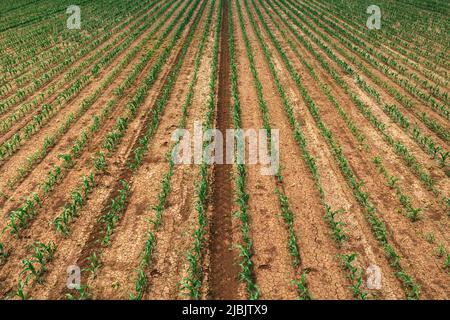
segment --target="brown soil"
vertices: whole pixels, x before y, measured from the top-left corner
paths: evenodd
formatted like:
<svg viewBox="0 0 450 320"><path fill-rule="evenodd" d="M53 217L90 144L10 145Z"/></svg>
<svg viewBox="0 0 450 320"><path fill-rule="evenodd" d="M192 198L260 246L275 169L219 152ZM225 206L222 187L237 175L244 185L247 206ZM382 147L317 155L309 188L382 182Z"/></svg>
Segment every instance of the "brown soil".
<svg viewBox="0 0 450 320"><path fill-rule="evenodd" d="M131 50L140 44L162 17L146 30L122 52L65 107L0 165L0 231L9 223L9 213L23 204L29 194L36 191L43 200L29 224L17 238L6 232L0 233L0 242L10 254L0 268L0 298L14 299L24 267L22 261L31 256L30 245L38 241L55 243L57 250L51 262L47 262L42 284L32 280L24 291L32 299L65 299L67 293L77 296L76 292L67 288L67 266L77 265L83 269L89 266L88 258L95 252L101 264L94 277L89 271L82 271L82 282L95 299L129 299L135 292L137 273L150 231L156 240L149 262L143 270L148 281L141 299L191 299L183 283L190 271L189 251L195 246L193 233L198 227L197 194L201 168L196 164L175 165L159 227L152 223L156 216L155 206L159 203L163 180L170 168L166 156L173 146L172 134L178 128L191 83L194 89L191 103L188 108L185 129L193 135L195 121L203 122L207 117L218 8L222 5L216 99L212 126L224 133L233 128L231 84L229 13L232 19L236 53L238 94L242 129L264 129L264 113L259 104L261 98L267 105L267 120L272 129L279 129L280 139L279 151L282 180L262 174L263 163L250 164L246 153L246 192L248 196L248 236L252 244L250 277L260 291L260 299L297 299L301 296L295 283L305 274L307 287L313 299L355 299L351 286L354 282L342 264L341 255L358 254L354 264L361 273L361 290L368 293L368 299L404 299L406 290L386 256L385 250L374 235L365 210L360 204L341 169L334 153L258 15L252 0L234 1L216 0L197 76L194 83L195 62L211 1L201 0L136 114L131 120L115 151L107 156L108 169L97 175L95 187L72 224L67 238L58 233L51 224L71 198L71 193L94 168L93 159L119 118L127 114L127 105L174 36L175 31L195 1L180 0L181 5L104 90L98 96L90 108L80 116L23 178L10 189L7 183L43 144L45 137L53 134L69 114L77 111L83 99L94 92ZM312 45L314 55L294 35L285 23L292 23L282 12L280 17L269 6L263 7L255 0L269 29L274 35L318 110L323 123L340 147L357 181L364 181L363 190L367 192L379 218L386 224L388 242L399 256L402 268L420 288L422 299L449 299L449 268L443 265L450 249L448 208L445 204L450 184L444 170L403 130L383 112L382 107L298 28L292 24L297 33ZM208 168L207 224L200 261L200 299L246 299L251 298L241 274L239 245L243 244L245 232L240 218L233 214L238 210L235 181L238 176L237 165L216 163ZM388 134L404 144L433 179L439 192L437 197L425 186L356 106L348 94L321 65L317 53L385 126ZM51 168L62 163L58 156L69 151L82 132L113 98L118 100L110 115L89 139L83 151L53 191L45 196L39 186ZM139 168L133 171L128 164L152 120L152 113L181 55L181 50L197 16L199 22L154 133ZM109 247L100 243L104 225L97 219L109 209L110 202L118 194L121 179L126 180L132 189L124 210L113 230ZM258 29L267 46L277 74L306 142L305 149L315 161L318 180L314 178L292 128L274 77L257 34ZM448 124L380 72L349 50L333 35L327 35L331 41L326 44L335 55L355 69L355 65L335 49L341 48L388 84L413 100L416 110L430 113L448 130ZM380 156L387 171L399 178L397 184L415 207L423 208L419 220L413 223L406 215L398 196L371 160ZM179 12L183 14L160 47L120 97L114 91L150 50ZM407 63L392 45L393 41L379 46L368 43L376 51L398 59L401 64L425 79L426 64ZM284 218L277 188L287 196L300 263L295 265L289 244L290 231ZM335 219L341 223L347 239L340 244L333 238L332 228L326 219L325 203L339 213ZM366 148L356 138L323 90L324 86L365 138ZM260 97L252 72L238 13L238 4L242 11L244 25L261 85ZM378 290L368 289L367 267L377 265L382 271L382 287ZM417 123L421 130L445 147L449 146L415 117L414 112L396 103L400 111ZM0 136L0 143L19 131L37 112L31 111ZM360 77L380 92L385 103L395 103L395 97L361 72ZM328 5L318 0L302 4L324 13ZM328 12L325 17L336 18L347 31L357 30L343 18ZM315 26L309 31L318 37L323 31L305 13L304 17ZM116 31L110 39L96 48L101 49L131 27ZM63 69L42 90L59 82L67 71ZM131 23L150 12L146 9L133 14ZM45 102L52 101L66 84L62 84ZM15 106L0 116L0 121L14 112ZM264 0L278 8L283 5L277 0ZM318 79L311 75L304 62L312 67ZM283 28L284 34L278 30L270 17ZM90 51L76 66L94 53ZM251 16L256 21L256 31L251 22ZM39 91L24 100L31 101ZM89 66L79 74L91 72ZM439 73L439 79L447 81L446 77ZM200 17L201 4L206 6ZM251 144L245 141L246 151ZM439 247L445 251L440 257ZM298 52L290 47L288 39Z"/></svg>

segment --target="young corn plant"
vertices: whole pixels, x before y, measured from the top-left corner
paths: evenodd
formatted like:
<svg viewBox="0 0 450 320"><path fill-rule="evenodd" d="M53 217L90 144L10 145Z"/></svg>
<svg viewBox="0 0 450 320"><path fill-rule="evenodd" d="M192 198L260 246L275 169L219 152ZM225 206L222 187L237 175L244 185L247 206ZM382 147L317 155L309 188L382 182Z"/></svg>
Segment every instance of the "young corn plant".
<svg viewBox="0 0 450 320"><path fill-rule="evenodd" d="M380 173L386 178L387 184L390 188L395 190L397 196L400 202L406 211L406 216L413 222L417 221L420 217L421 208L415 208L411 202L410 197L404 194L400 186L397 184L398 178L393 176L389 174L384 166L383 166L381 158L377 156L372 159L372 161L375 165Z"/></svg>
<svg viewBox="0 0 450 320"><path fill-rule="evenodd" d="M202 268L198 263L201 252L201 248L197 246L190 252L188 252L187 257L189 264L188 278L182 282L182 289L186 289L189 291L190 295L194 300L198 300L200 297L201 280Z"/></svg>
<svg viewBox="0 0 450 320"><path fill-rule="evenodd" d="M48 262L52 260L55 252L56 251L56 247L54 243L50 242L46 244L39 242L37 242L32 246L34 253L33 257L43 266Z"/></svg>
<svg viewBox="0 0 450 320"><path fill-rule="evenodd" d="M450 155L450 152L439 152L440 157L439 159L439 163L441 167L445 167L446 165L447 160Z"/></svg>
<svg viewBox="0 0 450 320"><path fill-rule="evenodd" d="M44 193L49 194L50 192L54 190L55 185L56 185L62 181L62 172L60 167L56 166L55 166L47 175L45 180L42 186Z"/></svg>
<svg viewBox="0 0 450 320"><path fill-rule="evenodd" d="M275 193L278 195L281 206L282 212L282 216L288 228L289 236L288 244L288 248L290 252L293 259L292 263L295 269L301 264L301 259L297 244L296 235L295 236L294 225L293 214L289 207L289 201L286 195L277 188Z"/></svg>
<svg viewBox="0 0 450 320"><path fill-rule="evenodd" d="M31 259L24 259L22 260L23 268L21 274L27 274L26 279L25 277L25 281L26 285L33 277L38 283L42 283L42 278L43 272L46 270L41 270L36 267L35 266L35 261Z"/></svg>
<svg viewBox="0 0 450 320"><path fill-rule="evenodd" d="M444 270L446 270L450 275L450 254L447 254L443 265Z"/></svg>
<svg viewBox="0 0 450 320"><path fill-rule="evenodd" d="M69 154L60 154L58 157L58 158L63 160L63 164L62 166L66 169L70 169L74 164L72 156Z"/></svg>
<svg viewBox="0 0 450 320"><path fill-rule="evenodd" d="M135 290L136 294L130 294L130 300L141 300L148 285L148 279L143 268L139 268L137 271L138 276L135 282Z"/></svg>
<svg viewBox="0 0 450 320"><path fill-rule="evenodd" d="M125 209L127 201L130 195L130 187L125 180L121 180L120 183L123 187L118 191L118 195L112 199L107 212L99 217L99 222L103 223L105 227L103 233L103 237L101 241L102 245L107 246L110 244L110 239L115 227L117 223L120 219Z"/></svg>
<svg viewBox="0 0 450 320"><path fill-rule="evenodd" d="M442 258L446 254L446 250L443 243L441 242L435 250L434 252L437 258Z"/></svg>
<svg viewBox="0 0 450 320"><path fill-rule="evenodd" d="M4 244L2 243L0 243L0 266L4 264L7 260L9 255L9 253L5 248Z"/></svg>
<svg viewBox="0 0 450 320"><path fill-rule="evenodd" d="M419 220L420 216L420 212L423 210L420 208L415 208L410 205L407 208L407 212L406 214L409 219L414 222L418 220Z"/></svg>
<svg viewBox="0 0 450 320"><path fill-rule="evenodd" d="M80 288L75 289L77 292L77 296L73 295L74 294L68 293L64 297L68 300L91 300L92 298L92 293L90 292L90 288L86 285L81 285Z"/></svg>
<svg viewBox="0 0 450 320"><path fill-rule="evenodd" d="M91 274L91 276L94 280L97 276L97 272L100 268L101 267L101 263L99 259L98 258L97 253L94 251L87 259L88 263L88 267L82 270L85 271L89 271Z"/></svg>
<svg viewBox="0 0 450 320"><path fill-rule="evenodd" d="M25 282L26 286L33 277L37 283L43 283L43 274L47 271L46 266L53 258L56 248L55 244L52 242L45 244L38 241L31 245L33 253L30 258L22 259L23 269L20 274L26 274Z"/></svg>
<svg viewBox="0 0 450 320"><path fill-rule="evenodd" d="M18 287L15 294L19 299L24 300L28 300L28 298L24 290L26 285L26 283L22 280L20 280L19 283Z"/></svg>
<svg viewBox="0 0 450 320"><path fill-rule="evenodd" d="M107 166L105 155L103 152L97 152L96 156L94 160L94 166L97 171L98 172L102 172L106 170Z"/></svg>
<svg viewBox="0 0 450 320"><path fill-rule="evenodd" d="M37 213L38 208L42 205L41 199L39 197L36 193L32 193L24 202L24 204L19 208L9 213L9 221L5 227L4 226L3 233L8 229L10 233L16 237L20 237L21 230L28 228L29 224L34 218Z"/></svg>
<svg viewBox="0 0 450 320"><path fill-rule="evenodd" d="M296 280L292 280L292 283L296 286L299 297L299 300L311 300L313 299L309 291L307 284L306 276L307 272L306 271L301 274L300 278Z"/></svg>
<svg viewBox="0 0 450 320"><path fill-rule="evenodd" d="M409 300L417 300L420 296L420 286L415 283L411 277L402 270L396 272L397 277L399 278L408 289L408 291L405 297Z"/></svg>
<svg viewBox="0 0 450 320"><path fill-rule="evenodd" d="M435 243L435 235L432 233L429 233L425 234L425 239L428 243L432 244Z"/></svg>
<svg viewBox="0 0 450 320"><path fill-rule="evenodd" d="M333 211L329 205L326 205L326 210L325 219L331 228L333 233L333 237L336 242L340 245L344 241L348 238L347 237L342 227L346 225L341 221L337 221L336 218L337 215L343 213L344 211L343 209L335 211Z"/></svg>
<svg viewBox="0 0 450 320"><path fill-rule="evenodd" d="M363 270L358 270L353 264L357 257L357 253L346 254L340 255L341 261L342 264L347 273L347 277L352 282L350 288L355 298L363 300L366 300L367 296L368 296L366 292L362 291L361 287L363 282L362 279L363 274Z"/></svg>
<svg viewBox="0 0 450 320"><path fill-rule="evenodd" d="M393 176L389 176L388 179L387 185L392 189L394 189L398 180L399 180L398 178Z"/></svg>
<svg viewBox="0 0 450 320"><path fill-rule="evenodd" d="M70 224L79 216L79 212L87 201L89 196L92 192L95 185L95 177L93 172L88 176L84 176L79 187L72 192L70 201L64 205L61 213L51 222L54 226L57 231L66 237L70 234Z"/></svg>

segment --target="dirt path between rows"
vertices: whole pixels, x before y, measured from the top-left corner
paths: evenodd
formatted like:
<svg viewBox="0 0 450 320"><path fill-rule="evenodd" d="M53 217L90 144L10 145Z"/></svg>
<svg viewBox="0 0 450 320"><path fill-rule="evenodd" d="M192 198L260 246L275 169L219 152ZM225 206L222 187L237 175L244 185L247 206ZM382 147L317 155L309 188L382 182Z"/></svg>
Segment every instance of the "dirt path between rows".
<svg viewBox="0 0 450 320"><path fill-rule="evenodd" d="M223 163L215 165L213 174L212 213L210 247L210 297L213 299L235 299L238 292L238 288L237 277L239 272L239 268L235 261L234 250L231 250L232 242L232 214L233 200L232 165ZM225 136L226 129L231 128L231 102L230 69L228 19L228 5L227 1L223 1L220 53L219 84L217 112L217 128ZM226 141L223 146L223 155L225 155Z"/></svg>

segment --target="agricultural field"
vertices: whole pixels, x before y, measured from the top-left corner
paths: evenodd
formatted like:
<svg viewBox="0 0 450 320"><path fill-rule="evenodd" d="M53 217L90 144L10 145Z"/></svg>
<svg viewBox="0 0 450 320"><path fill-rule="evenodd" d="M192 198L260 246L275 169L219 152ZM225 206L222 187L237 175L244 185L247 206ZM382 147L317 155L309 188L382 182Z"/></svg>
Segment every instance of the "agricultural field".
<svg viewBox="0 0 450 320"><path fill-rule="evenodd" d="M443 0L226 0L81 0L2 0L0 10L0 299L45 299L224 300L433 299L450 299L450 14L450 2ZM380 26L370 28L371 4L381 9Z"/></svg>

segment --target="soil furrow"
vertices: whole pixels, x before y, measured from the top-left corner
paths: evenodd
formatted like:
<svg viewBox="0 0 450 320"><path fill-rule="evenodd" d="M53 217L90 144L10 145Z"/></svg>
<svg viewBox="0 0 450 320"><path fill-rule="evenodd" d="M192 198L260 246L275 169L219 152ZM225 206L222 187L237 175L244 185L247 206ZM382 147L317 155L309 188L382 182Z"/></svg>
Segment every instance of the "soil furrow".
<svg viewBox="0 0 450 320"><path fill-rule="evenodd" d="M223 163L215 165L213 170L212 203L212 208L210 230L211 234L210 243L210 266L209 270L210 274L209 281L210 297L213 299L222 299L226 300L235 299L238 292L237 287L239 269L236 263L236 252L232 247L232 223L233 193L232 172L232 164ZM220 54L219 83L216 128L225 136L226 130L232 128L231 117L230 68L228 22L228 5L227 1L223 1ZM222 154L226 155L226 137L222 148Z"/></svg>

